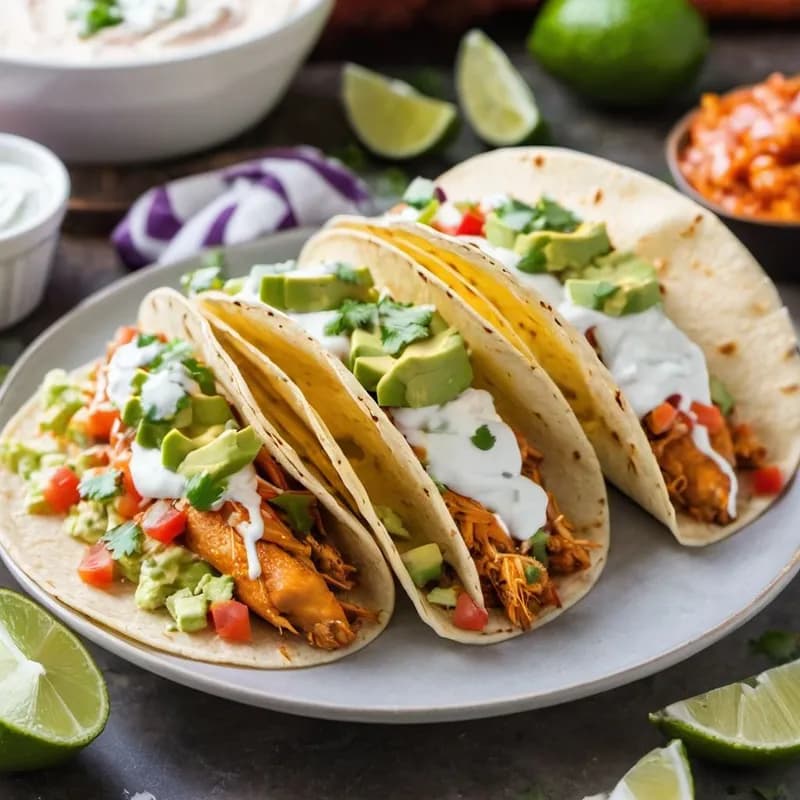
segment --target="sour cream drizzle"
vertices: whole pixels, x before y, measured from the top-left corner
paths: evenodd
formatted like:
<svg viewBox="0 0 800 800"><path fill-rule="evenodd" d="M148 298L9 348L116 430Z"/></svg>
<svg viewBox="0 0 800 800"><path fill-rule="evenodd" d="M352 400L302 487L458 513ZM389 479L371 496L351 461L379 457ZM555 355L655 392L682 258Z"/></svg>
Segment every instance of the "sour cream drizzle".
<svg viewBox="0 0 800 800"><path fill-rule="evenodd" d="M220 507L224 501L236 502L245 508L249 516L249 520L237 524L235 528L244 541L248 563L248 575L251 580L257 579L262 572L256 549L256 544L264 535L264 523L261 511L261 498L257 490L257 476L253 465L249 464L229 478L223 495L219 503Z"/></svg>
<svg viewBox="0 0 800 800"><path fill-rule="evenodd" d="M163 368L149 374L142 387L141 394L142 409L148 418L156 420L168 420L176 415L180 401L189 393L198 394L200 390L198 385L189 375L184 365L176 360L167 364Z"/></svg>
<svg viewBox="0 0 800 800"><path fill-rule="evenodd" d="M132 381L138 369L151 363L160 353L163 347L162 343L155 342L140 348L135 340L116 349L109 363L107 373L107 394L113 405L119 409L123 409L132 393Z"/></svg>
<svg viewBox="0 0 800 800"><path fill-rule="evenodd" d="M418 408L392 408L391 413L395 423L410 445L425 449L429 474L455 492L474 499L496 514L501 523L516 540L525 541L546 523L548 498L544 488L521 474L522 458L514 432L497 414L492 396L487 391L470 388L453 400L443 405ZM485 425L494 438L494 444L487 450L480 449L471 441L477 429Z"/></svg>

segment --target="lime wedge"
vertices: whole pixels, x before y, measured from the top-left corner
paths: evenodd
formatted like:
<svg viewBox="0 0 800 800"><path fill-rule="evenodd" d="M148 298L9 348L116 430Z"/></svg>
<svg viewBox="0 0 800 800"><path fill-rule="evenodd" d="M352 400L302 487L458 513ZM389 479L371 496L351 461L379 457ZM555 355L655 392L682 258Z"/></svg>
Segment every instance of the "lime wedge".
<svg viewBox="0 0 800 800"><path fill-rule="evenodd" d="M481 31L476 29L465 34L459 48L456 65L456 85L460 103L470 124L478 136L488 144L498 147L515 145L532 141L543 131L544 126L532 91L500 47Z"/></svg>
<svg viewBox="0 0 800 800"><path fill-rule="evenodd" d="M342 97L350 123L361 142L376 155L395 160L413 158L436 148L445 140L457 125L457 110L453 104L422 95L407 83L389 78L354 64L346 64L343 73Z"/></svg>
<svg viewBox="0 0 800 800"><path fill-rule="evenodd" d="M694 789L691 771L682 742L674 740L667 747L654 749L640 760L625 775L610 794L601 794L585 798L583 800L694 800Z"/></svg>
<svg viewBox="0 0 800 800"><path fill-rule="evenodd" d="M74 635L33 602L12 591L0 588L0 772L42 768L61 762L96 738L104 728L109 712L108 696L102 675L89 654Z"/></svg>
<svg viewBox="0 0 800 800"><path fill-rule="evenodd" d="M800 754L800 660L766 671L745 682L731 684L671 705L651 715L650 720L669 736L678 737L684 741L689 751L713 760L737 764L758 765Z"/></svg>

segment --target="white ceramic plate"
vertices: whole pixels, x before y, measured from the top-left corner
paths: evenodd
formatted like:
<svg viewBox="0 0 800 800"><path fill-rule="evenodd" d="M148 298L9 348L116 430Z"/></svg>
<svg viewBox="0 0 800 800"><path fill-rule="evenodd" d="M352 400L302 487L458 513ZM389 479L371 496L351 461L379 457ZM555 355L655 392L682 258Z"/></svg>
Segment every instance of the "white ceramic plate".
<svg viewBox="0 0 800 800"><path fill-rule="evenodd" d="M204 664L173 657L129 641L61 605L19 571L3 552L5 563L27 591L79 633L130 662L188 686L237 701L302 715L345 720L404 723L441 721L492 716L556 704L609 689L659 671L708 646L749 619L773 599L800 568L797 521L800 516L800 481L795 481L780 501L755 523L727 541L703 550L683 549L673 541L668 532L625 499L612 493L612 543L609 563L597 587L562 618L531 635L486 648L466 647L440 640L417 619L409 603L398 596L398 610L387 631L367 649L332 665L296 671L271 672ZM0 425L33 393L48 368L76 366L98 356L117 325L134 320L137 305L147 291L164 284L177 286L180 274L195 265L194 261L140 272L95 295L43 334L19 361L0 394ZM231 274L243 274L252 263L284 260L295 255L307 233L294 232L229 250Z"/></svg>

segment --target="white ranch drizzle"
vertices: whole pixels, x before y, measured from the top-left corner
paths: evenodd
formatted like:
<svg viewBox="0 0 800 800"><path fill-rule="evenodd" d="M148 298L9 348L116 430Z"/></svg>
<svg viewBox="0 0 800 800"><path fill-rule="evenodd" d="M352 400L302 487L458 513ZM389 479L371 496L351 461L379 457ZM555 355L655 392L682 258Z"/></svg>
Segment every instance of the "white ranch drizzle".
<svg viewBox="0 0 800 800"><path fill-rule="evenodd" d="M318 341L323 347L341 360L346 362L349 356L350 346L350 339L348 335L330 335L325 332L327 325L338 317L338 310L326 310L328 311L305 312L284 312L302 327L307 333Z"/></svg>
<svg viewBox="0 0 800 800"><path fill-rule="evenodd" d="M188 394L199 394L200 390L198 385L189 375L184 365L178 361L171 361L158 370L149 374L142 387L141 394L141 400L143 411L148 419L159 420L168 420L176 415L180 401Z"/></svg>
<svg viewBox="0 0 800 800"><path fill-rule="evenodd" d="M138 369L151 363L160 353L163 348L163 344L157 341L140 348L135 340L120 347L116 350L109 363L107 373L107 394L113 405L120 409L124 407L131 395L131 383Z"/></svg>
<svg viewBox="0 0 800 800"><path fill-rule="evenodd" d="M132 455L130 461L131 478L137 491L143 498L152 499L176 499L181 497L185 494L187 482L185 477L166 468L162 462L162 455L160 449L152 448L145 448L135 442L132 445Z"/></svg>
<svg viewBox="0 0 800 800"><path fill-rule="evenodd" d="M249 464L228 479L226 488L217 506L218 509L226 501L234 502L243 506L248 514L249 520L237 523L235 528L244 541L248 563L248 575L251 580L257 579L262 572L256 549L256 544L264 535L264 524L261 512L261 498L257 490L257 476L253 464Z"/></svg>
<svg viewBox="0 0 800 800"><path fill-rule="evenodd" d="M455 492L474 499L495 513L502 525L516 540L525 541L546 523L548 498L544 488L521 474L522 458L514 432L497 414L492 396L487 391L469 388L453 400L442 405L419 408L392 408L391 414L398 428L412 446L423 448L426 452L428 472L437 480ZM494 444L487 450L480 449L471 441L477 429L485 425L494 438Z"/></svg>

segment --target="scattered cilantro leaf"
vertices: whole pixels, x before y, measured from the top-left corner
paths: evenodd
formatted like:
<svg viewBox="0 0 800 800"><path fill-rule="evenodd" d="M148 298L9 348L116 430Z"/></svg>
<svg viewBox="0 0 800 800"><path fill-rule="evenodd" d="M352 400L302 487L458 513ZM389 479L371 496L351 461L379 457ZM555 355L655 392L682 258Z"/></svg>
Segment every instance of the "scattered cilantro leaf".
<svg viewBox="0 0 800 800"><path fill-rule="evenodd" d="M101 539L116 561L123 557L127 557L141 552L143 537L142 529L134 522L128 521L109 530Z"/></svg>
<svg viewBox="0 0 800 800"><path fill-rule="evenodd" d="M547 271L547 260L545 255L543 246L537 246L530 249L522 258L517 265L517 269L523 272L530 273L543 273Z"/></svg>
<svg viewBox="0 0 800 800"><path fill-rule="evenodd" d="M476 448L485 451L492 449L496 441L496 437L491 432L487 425L485 424L478 427L470 438L471 441Z"/></svg>
<svg viewBox="0 0 800 800"><path fill-rule="evenodd" d="M91 476L84 476L79 483L79 491L81 498L93 500L108 500L116 496L120 491L120 484L121 472L115 469L111 469Z"/></svg>
<svg viewBox="0 0 800 800"><path fill-rule="evenodd" d="M790 800L790 796L786 787L782 784L774 788L766 787L753 787L753 794L761 800Z"/></svg>
<svg viewBox="0 0 800 800"><path fill-rule="evenodd" d="M216 382L212 371L206 366L201 364L194 358L185 358L182 362L186 368L191 378L196 381L202 393L208 395L212 395L216 393Z"/></svg>
<svg viewBox="0 0 800 800"><path fill-rule="evenodd" d="M336 315L326 326L325 333L329 335L338 335L348 333L360 328L370 328L375 326L377 322L377 304L359 301L351 299L345 299L338 310Z"/></svg>
<svg viewBox="0 0 800 800"><path fill-rule="evenodd" d="M496 210L497 215L501 218L505 226L519 233L530 233L536 231L546 231L573 232L581 220L571 212L546 196L542 196L533 206L515 199L511 199Z"/></svg>
<svg viewBox="0 0 800 800"><path fill-rule="evenodd" d="M204 292L215 290L220 290L223 288L226 278L225 272L222 266L211 265L202 267L181 276L180 282L188 297L192 297Z"/></svg>
<svg viewBox="0 0 800 800"><path fill-rule="evenodd" d="M137 348L143 348L148 346L154 343L159 341L158 335L153 334L149 334L141 333L137 335L136 341Z"/></svg>
<svg viewBox="0 0 800 800"><path fill-rule="evenodd" d="M760 637L749 642L752 652L767 656L774 664L782 664L800 658L800 633L776 630L771 630L764 633Z"/></svg>
<svg viewBox="0 0 800 800"><path fill-rule="evenodd" d="M337 262L333 274L339 280L346 283L357 284L359 283L359 276L356 270L351 265L344 262Z"/></svg>
<svg viewBox="0 0 800 800"><path fill-rule="evenodd" d="M430 327L433 315L433 311L429 308L400 304L386 298L378 302L378 313L383 349L390 355L398 355L409 343L430 337Z"/></svg>
<svg viewBox="0 0 800 800"><path fill-rule="evenodd" d="M308 533L312 530L314 522L311 512L316 503L315 499L310 493L286 491L268 501L271 505L283 511L292 530L299 533Z"/></svg>
<svg viewBox="0 0 800 800"><path fill-rule="evenodd" d="M193 507L201 511L209 511L219 501L223 494L225 488L223 484L214 481L209 474L204 472L195 475L189 480L186 490L186 497Z"/></svg>
<svg viewBox="0 0 800 800"><path fill-rule="evenodd" d="M194 350L193 346L188 342L182 339L177 338L169 341L163 348L157 357L150 363L150 368L154 370L166 364L176 361L181 361L191 357Z"/></svg>
<svg viewBox="0 0 800 800"><path fill-rule="evenodd" d="M116 0L79 0L69 13L69 17L78 23L80 36L85 38L95 34L104 28L120 24L123 20L123 14Z"/></svg>
<svg viewBox="0 0 800 800"><path fill-rule="evenodd" d="M577 216L544 194L537 203L536 210L543 230L570 232L575 230L581 221Z"/></svg>

